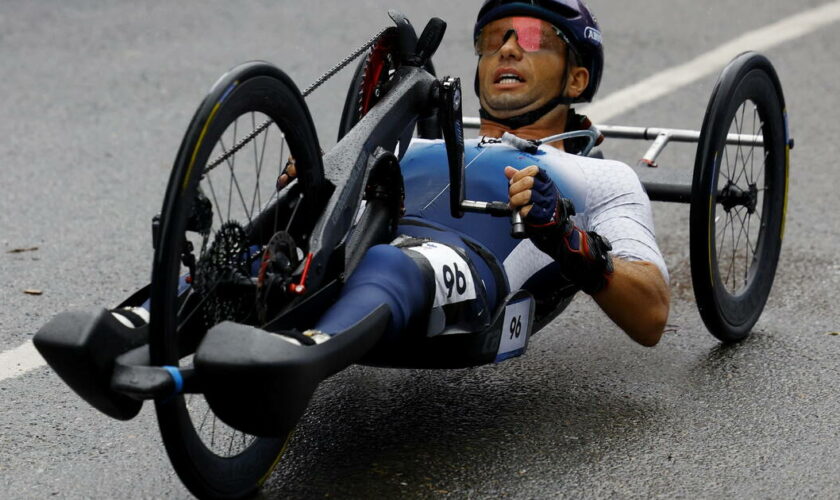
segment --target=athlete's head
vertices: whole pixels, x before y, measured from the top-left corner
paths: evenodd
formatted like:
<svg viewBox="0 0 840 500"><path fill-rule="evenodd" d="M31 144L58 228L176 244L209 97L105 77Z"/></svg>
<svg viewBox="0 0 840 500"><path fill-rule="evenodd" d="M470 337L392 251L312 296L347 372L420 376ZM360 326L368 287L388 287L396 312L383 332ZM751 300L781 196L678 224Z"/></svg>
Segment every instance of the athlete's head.
<svg viewBox="0 0 840 500"><path fill-rule="evenodd" d="M483 109L491 118L504 119L523 117L525 122L532 122L559 105L591 101L599 86L603 65L603 52L598 24L587 7L579 0L486 0L478 14L474 34L475 48L479 58L475 86Z"/></svg>

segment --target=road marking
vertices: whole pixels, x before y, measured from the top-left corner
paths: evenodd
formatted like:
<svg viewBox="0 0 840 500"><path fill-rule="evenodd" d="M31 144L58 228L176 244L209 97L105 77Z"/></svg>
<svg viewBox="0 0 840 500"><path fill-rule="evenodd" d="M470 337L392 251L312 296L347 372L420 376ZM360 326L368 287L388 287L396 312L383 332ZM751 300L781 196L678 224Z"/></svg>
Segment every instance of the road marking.
<svg viewBox="0 0 840 500"><path fill-rule="evenodd" d="M0 353L0 382L9 379L17 377L47 364L35 348L31 340L18 347L11 350Z"/></svg>
<svg viewBox="0 0 840 500"><path fill-rule="evenodd" d="M840 20L840 0L838 0L745 34L684 64L661 72L649 78L618 91L586 107L586 112L594 121L601 123L634 108L663 96L719 70L735 56L745 50L765 50L808 34ZM0 353L0 382L23 375L46 364L30 341L14 349Z"/></svg>
<svg viewBox="0 0 840 500"><path fill-rule="evenodd" d="M759 51L768 49L811 33L821 28L840 20L840 1L832 2L745 34L686 63L666 70L607 96L586 107L583 111L596 123L602 123L632 109L661 97L720 70L737 55L747 50Z"/></svg>

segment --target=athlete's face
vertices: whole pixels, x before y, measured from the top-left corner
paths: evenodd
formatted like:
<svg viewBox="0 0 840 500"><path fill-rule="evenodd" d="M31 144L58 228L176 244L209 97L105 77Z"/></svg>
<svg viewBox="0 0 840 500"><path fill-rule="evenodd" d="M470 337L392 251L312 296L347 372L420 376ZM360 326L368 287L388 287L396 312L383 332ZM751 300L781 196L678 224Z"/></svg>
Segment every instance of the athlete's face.
<svg viewBox="0 0 840 500"><path fill-rule="evenodd" d="M569 51L557 28L542 20L525 17L510 17L491 22L483 28L476 43L476 50L479 56L478 72L480 99L483 108L499 118L508 118L540 108L561 93L561 85L566 82L564 93L567 97L579 97L589 84L589 74L586 68L575 65L575 58L567 62L566 58Z"/></svg>
<svg viewBox="0 0 840 500"><path fill-rule="evenodd" d="M537 109L559 95L566 64L566 50L565 43L549 23L535 18L511 17L493 21L483 28L476 45L479 56L478 71L481 106L495 116L506 118Z"/></svg>

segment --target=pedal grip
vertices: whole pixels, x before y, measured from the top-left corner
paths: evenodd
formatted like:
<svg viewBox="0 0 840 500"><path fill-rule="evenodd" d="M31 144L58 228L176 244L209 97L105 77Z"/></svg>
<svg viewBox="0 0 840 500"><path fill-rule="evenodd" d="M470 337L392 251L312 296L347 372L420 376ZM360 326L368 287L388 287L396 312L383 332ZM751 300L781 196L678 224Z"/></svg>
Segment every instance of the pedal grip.
<svg viewBox="0 0 840 500"><path fill-rule="evenodd" d="M429 20L417 43L417 49L416 53L419 65L422 66L431 58L438 48L446 31L447 23L440 18L434 17Z"/></svg>
<svg viewBox="0 0 840 500"><path fill-rule="evenodd" d="M313 393L321 381L357 361L372 348L379 339L390 318L390 310L383 304L350 329L321 344L306 346L295 345L272 333L251 326L230 322L224 322L210 329L196 352L194 360L196 372L204 388L204 395L213 412L224 422L237 429L255 435L271 437L282 437L292 430L305 410Z"/></svg>

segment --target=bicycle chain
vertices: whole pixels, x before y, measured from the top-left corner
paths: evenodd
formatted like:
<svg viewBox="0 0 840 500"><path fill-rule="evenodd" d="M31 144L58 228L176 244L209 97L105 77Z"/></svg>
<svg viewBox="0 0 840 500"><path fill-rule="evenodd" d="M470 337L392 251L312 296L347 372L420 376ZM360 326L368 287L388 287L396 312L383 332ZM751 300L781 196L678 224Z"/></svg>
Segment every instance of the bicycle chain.
<svg viewBox="0 0 840 500"><path fill-rule="evenodd" d="M357 49L352 53L337 64L318 79L303 92L303 97L307 97L310 93L319 87L325 82L339 71L345 67L351 62L357 58L366 50L376 43L379 38L390 28L385 28L371 38L362 46Z"/></svg>
<svg viewBox="0 0 840 500"><path fill-rule="evenodd" d="M301 95L305 98L315 90L371 47L382 37L389 28L385 28L370 39L364 44L331 68L324 74L313 82ZM274 120L268 119L247 136L240 140L230 151L226 151L220 156L208 164L204 171L205 174L213 169L239 151L272 124Z"/></svg>

